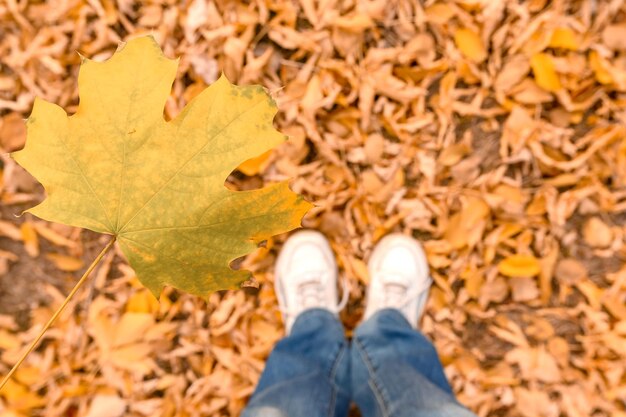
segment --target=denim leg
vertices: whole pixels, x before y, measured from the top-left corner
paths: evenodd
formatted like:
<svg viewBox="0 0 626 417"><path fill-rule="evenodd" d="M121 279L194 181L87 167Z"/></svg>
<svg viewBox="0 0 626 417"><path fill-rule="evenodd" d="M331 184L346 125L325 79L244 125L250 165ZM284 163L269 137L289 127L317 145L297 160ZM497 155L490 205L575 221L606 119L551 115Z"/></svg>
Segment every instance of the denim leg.
<svg viewBox="0 0 626 417"><path fill-rule="evenodd" d="M348 346L343 327L337 318L325 309L312 309L304 312L296 319L290 334L277 344L267 360L266 366L258 385L242 415L244 417L346 417L349 408L350 396L350 360Z"/></svg>
<svg viewBox="0 0 626 417"><path fill-rule="evenodd" d="M474 417L476 416L457 402L445 375L434 346L420 332L413 329L399 310L385 309L378 312L357 328L352 342L351 357L353 398L364 417Z"/></svg>

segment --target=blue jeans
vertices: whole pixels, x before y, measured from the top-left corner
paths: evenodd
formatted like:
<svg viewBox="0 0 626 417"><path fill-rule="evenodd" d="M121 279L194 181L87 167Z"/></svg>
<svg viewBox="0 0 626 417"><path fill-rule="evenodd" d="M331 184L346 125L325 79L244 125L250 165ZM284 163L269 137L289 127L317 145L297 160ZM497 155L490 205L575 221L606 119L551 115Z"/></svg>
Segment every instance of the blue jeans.
<svg viewBox="0 0 626 417"><path fill-rule="evenodd" d="M347 417L351 399L356 403L364 417L474 417L476 416L457 402L446 378L434 346L419 332L413 329L401 313L393 309L381 310L357 328L351 346L346 339L342 325L334 315L324 309L311 309L301 314L295 321L291 334L278 343L268 359L266 367L242 417Z"/></svg>

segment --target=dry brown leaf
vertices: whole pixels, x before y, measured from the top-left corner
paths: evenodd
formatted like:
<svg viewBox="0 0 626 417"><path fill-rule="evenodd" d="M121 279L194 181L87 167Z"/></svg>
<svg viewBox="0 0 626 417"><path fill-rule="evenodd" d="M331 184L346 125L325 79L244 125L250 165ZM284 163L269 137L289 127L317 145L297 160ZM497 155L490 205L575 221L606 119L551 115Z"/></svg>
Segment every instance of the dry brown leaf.
<svg viewBox="0 0 626 417"><path fill-rule="evenodd" d="M590 217L585 223L583 227L583 236L586 242L592 247L603 248L610 246L613 240L613 232L610 227L599 218L597 217Z"/></svg>
<svg viewBox="0 0 626 417"><path fill-rule="evenodd" d="M125 412L127 408L127 402L116 395L97 395L92 400L88 411L87 412L86 417L121 417Z"/></svg>
<svg viewBox="0 0 626 417"><path fill-rule="evenodd" d="M456 13L456 12L451 5L443 3L434 3L425 9L426 16L428 20L434 23L440 24L444 24L450 20Z"/></svg>
<svg viewBox="0 0 626 417"><path fill-rule="evenodd" d="M474 197L468 197L461 212L454 214L450 219L444 237L454 248L461 248L467 245L473 245L480 240L485 224L485 220L489 214L489 207L482 199Z"/></svg>
<svg viewBox="0 0 626 417"><path fill-rule="evenodd" d="M11 222L5 221L0 220L0 236L8 237L13 240L18 241L22 240L22 233L20 229Z"/></svg>
<svg viewBox="0 0 626 417"><path fill-rule="evenodd" d="M521 276L513 276L509 281L509 285L511 286L511 290L512 296L514 301L519 302L527 302L538 298L539 294L539 290L536 282L533 278Z"/></svg>
<svg viewBox="0 0 626 417"><path fill-rule="evenodd" d="M459 162L464 156L468 154L471 150L466 144L462 143L458 143L447 147L443 150L439 156L438 161L441 165L446 166L452 166Z"/></svg>
<svg viewBox="0 0 626 417"><path fill-rule="evenodd" d="M495 81L495 87L497 91L507 92L513 87L523 80L529 72L531 68L529 59L525 56L520 54L509 58L508 59L503 67L497 74Z"/></svg>
<svg viewBox="0 0 626 417"><path fill-rule="evenodd" d="M12 112L0 119L0 149L6 152L11 152L22 148L24 145L26 137L26 130L23 116L20 113ZM0 83L2 82L0 77Z"/></svg>
<svg viewBox="0 0 626 417"><path fill-rule="evenodd" d="M565 259L561 259L557 264L555 271L555 275L558 280L562 283L568 285L573 285L587 278L587 271L583 264L579 261L570 257Z"/></svg>
<svg viewBox="0 0 626 417"><path fill-rule="evenodd" d="M46 225L44 222L35 222L33 225L38 235L49 241L55 245L60 246L71 248L75 248L77 243L65 237Z"/></svg>
<svg viewBox="0 0 626 417"><path fill-rule="evenodd" d="M365 142L364 146L364 150L367 160L370 164L374 164L379 162L383 155L384 148L385 142L383 136L379 134L375 133L368 136Z"/></svg>
<svg viewBox="0 0 626 417"><path fill-rule="evenodd" d="M516 387L514 391L516 400L516 409L522 417L558 417L559 412L557 404L552 401L547 393L539 390L530 390L520 387Z"/></svg>
<svg viewBox="0 0 626 417"><path fill-rule="evenodd" d="M626 50L626 46L624 43L624 39L626 39L626 23L618 23L620 24L610 25L606 26L602 32L602 41L605 46L611 49L616 50Z"/></svg>

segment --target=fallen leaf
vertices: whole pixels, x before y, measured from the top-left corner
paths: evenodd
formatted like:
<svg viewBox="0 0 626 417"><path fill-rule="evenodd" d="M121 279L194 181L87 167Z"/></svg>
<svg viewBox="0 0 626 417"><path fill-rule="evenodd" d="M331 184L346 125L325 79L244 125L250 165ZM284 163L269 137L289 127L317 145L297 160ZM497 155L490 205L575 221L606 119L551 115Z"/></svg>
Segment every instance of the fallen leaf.
<svg viewBox="0 0 626 417"><path fill-rule="evenodd" d="M91 404L87 412L86 417L120 417L125 413L127 406L126 401L116 395L96 395L91 402Z"/></svg>
<svg viewBox="0 0 626 417"><path fill-rule="evenodd" d="M111 346L114 348L137 342L143 340L145 334L148 329L155 325L154 317L150 314L144 313L129 313L122 314L121 320L116 325Z"/></svg>
<svg viewBox="0 0 626 417"><path fill-rule="evenodd" d="M611 49L623 51L626 50L626 45L624 41L626 38L626 23L618 23L620 24L610 25L606 26L602 32L602 41L604 45Z"/></svg>
<svg viewBox="0 0 626 417"><path fill-rule="evenodd" d="M364 150L367 160L370 164L374 164L379 162L383 156L384 146L384 139L382 135L378 134L373 134L368 136L365 142L364 146Z"/></svg>
<svg viewBox="0 0 626 417"><path fill-rule="evenodd" d="M129 41L108 61L99 63L84 59L79 76L80 103L77 113L69 118L59 106L37 99L28 123L26 147L12 156L45 184L48 195L44 202L28 211L44 219L115 235L118 243L142 283L158 296L165 284L205 297L212 291L236 287L251 276L246 270L233 271L229 266L230 261L256 250L256 242L299 226L301 217L312 206L290 191L286 181L257 190L235 192L224 187L224 180L243 161L267 151L283 141L285 137L271 126L277 107L261 86L238 87L229 83L224 76L192 100L172 122L163 120L163 108L177 70L177 61L165 58L153 37L141 37Z"/></svg>
<svg viewBox="0 0 626 417"><path fill-rule="evenodd" d="M516 55L508 59L502 69L498 73L496 77L494 86L497 90L507 92L524 79L531 69L529 59L523 55Z"/></svg>
<svg viewBox="0 0 626 417"><path fill-rule="evenodd" d="M590 217L585 223L583 227L583 236L585 241L592 247L603 248L609 247L613 240L613 232L610 227L599 218L597 217Z"/></svg>
<svg viewBox="0 0 626 417"><path fill-rule="evenodd" d="M360 33L369 28L373 26L374 22L372 20L368 15L364 14L355 14L348 17L343 16L335 18L332 22L332 25L347 31L356 33Z"/></svg>
<svg viewBox="0 0 626 417"><path fill-rule="evenodd" d="M354 274L364 285L368 285L370 281L370 276L369 271L366 264L361 259L350 257L349 262L352 270Z"/></svg>
<svg viewBox="0 0 626 417"><path fill-rule="evenodd" d="M159 303L149 291L145 290L140 290L133 294L129 299L126 306L126 311L130 313L156 313L159 309Z"/></svg>
<svg viewBox="0 0 626 417"><path fill-rule="evenodd" d="M562 367L566 367L569 360L570 350L568 342L564 338L560 337L552 337L547 344L547 349L550 354L555 358L558 364Z"/></svg>
<svg viewBox="0 0 626 417"><path fill-rule="evenodd" d="M457 143L447 147L443 150L439 156L438 161L441 164L445 166L450 166L454 165L460 161L465 155L471 152L471 150L466 144L462 143Z"/></svg>
<svg viewBox="0 0 626 417"><path fill-rule="evenodd" d="M267 167L269 160L270 155L272 154L272 150L268 150L262 154L257 157L248 160L238 166L238 170L244 174L250 176L256 175L263 171Z"/></svg>
<svg viewBox="0 0 626 417"><path fill-rule="evenodd" d="M23 385L13 381L9 380L3 388L2 395L9 408L19 412L23 411L27 413L27 415L31 415L30 410L40 407L46 404L47 401Z"/></svg>
<svg viewBox="0 0 626 417"><path fill-rule="evenodd" d="M509 281L510 286L513 300L517 302L526 302L535 299L539 296L539 290L536 282L533 278L524 276L513 276Z"/></svg>
<svg viewBox="0 0 626 417"><path fill-rule="evenodd" d="M575 284L577 289L585 296L590 306L594 309L600 309L601 305L601 301L603 297L605 289L599 287L591 281L587 280L585 281L580 281Z"/></svg>
<svg viewBox="0 0 626 417"><path fill-rule="evenodd" d="M0 349L6 350L10 350L15 349L21 346L21 344L18 337L0 328Z"/></svg>
<svg viewBox="0 0 626 417"><path fill-rule="evenodd" d="M459 213L455 213L450 219L444 237L453 247L458 249L468 245L472 246L480 240L485 226L485 220L490 212L489 207L482 199L474 197L468 197L462 209Z"/></svg>
<svg viewBox="0 0 626 417"><path fill-rule="evenodd" d="M26 134L22 117L20 113L12 112L0 119L0 149L2 149L6 152L10 152L19 149L23 146Z"/></svg>
<svg viewBox="0 0 626 417"><path fill-rule="evenodd" d="M470 29L462 28L455 31L454 39L457 47L467 58L476 63L479 63L483 61L487 58L487 52L482 40L478 34Z"/></svg>
<svg viewBox="0 0 626 417"><path fill-rule="evenodd" d="M624 300L619 295L615 295L607 293L605 293L602 299L602 303L606 308L616 319L626 321L626 304Z"/></svg>
<svg viewBox="0 0 626 417"><path fill-rule="evenodd" d="M21 237L24 243L24 247L29 256L34 257L39 256L39 243L38 236L33 226L30 222L23 222L20 227Z"/></svg>
<svg viewBox="0 0 626 417"><path fill-rule="evenodd" d="M74 257L56 253L46 253L45 257L54 263L57 268L63 271L72 272L77 271L84 266L84 262L80 259Z"/></svg>
<svg viewBox="0 0 626 417"><path fill-rule="evenodd" d="M63 246L73 248L76 246L76 243L59 234L50 227L46 226L45 222L37 222L33 224L33 225L38 235L39 235L54 244L59 246Z"/></svg>
<svg viewBox="0 0 626 417"><path fill-rule="evenodd" d="M539 86L538 83L529 77L527 77L508 92L518 102L525 104L537 104L551 102L553 99L552 94Z"/></svg>
<svg viewBox="0 0 626 417"><path fill-rule="evenodd" d="M529 380L536 380L548 383L553 383L559 381L561 377L560 371L555 359L546 349L543 345L536 347L518 347L508 352L505 356L507 362L517 364L520 368L521 373L523 378Z"/></svg>
<svg viewBox="0 0 626 417"><path fill-rule="evenodd" d="M549 301L552 294L552 290L553 276L555 271L560 248L555 238L550 238L546 240L546 251L541 259L540 258L541 271L539 275L539 286L541 294L541 299L542 303L547 304Z"/></svg>
<svg viewBox="0 0 626 417"><path fill-rule="evenodd" d="M16 241L20 241L23 238L21 230L11 222L5 221L0 220L0 236L4 236Z"/></svg>
<svg viewBox="0 0 626 417"><path fill-rule="evenodd" d="M587 270L583 264L577 259L568 258L562 259L558 262L554 271L554 275L561 283L569 285L573 285L587 278Z"/></svg>
<svg viewBox="0 0 626 417"><path fill-rule="evenodd" d="M456 13L456 12L450 5L442 3L435 3L426 8L425 12L427 19L431 22L439 24L443 24L450 20Z"/></svg>
<svg viewBox="0 0 626 417"><path fill-rule="evenodd" d="M575 33L572 29L566 27L562 27L554 30L551 37L550 41L549 46L553 48L558 48L570 50L574 51L578 49L579 43L577 37Z"/></svg>
<svg viewBox="0 0 626 417"><path fill-rule="evenodd" d="M516 400L515 402L517 412L523 417L557 417L559 414L558 404L552 401L547 392L536 390L531 390L521 387L516 387L514 391Z"/></svg>
<svg viewBox="0 0 626 417"><path fill-rule="evenodd" d="M487 281L481 286L480 291L479 301L483 306L487 306L491 302L495 302L499 303L505 300L509 294L509 287L506 282L502 277L497 277L491 281Z"/></svg>
<svg viewBox="0 0 626 417"><path fill-rule="evenodd" d="M511 277L531 277L537 275L542 271L538 259L531 255L520 255L518 254L507 257L498 264L498 271L503 275Z"/></svg>
<svg viewBox="0 0 626 417"><path fill-rule="evenodd" d="M383 188L384 184L373 170L369 170L362 173L362 188L364 192L368 195L374 195L378 192Z"/></svg>
<svg viewBox="0 0 626 417"><path fill-rule="evenodd" d="M613 83L613 78L609 70L609 64L597 51L593 50L589 54L589 62L591 68L594 72L596 80L602 84L609 84Z"/></svg>
<svg viewBox="0 0 626 417"><path fill-rule="evenodd" d="M554 336L555 333L554 328L548 320L542 317L533 315L529 315L528 318L529 323L524 332L529 336L535 339L540 341L544 341L549 339Z"/></svg>
<svg viewBox="0 0 626 417"><path fill-rule="evenodd" d="M546 91L555 92L561 90L561 84L551 56L544 53L540 53L533 55L530 62L537 84Z"/></svg>

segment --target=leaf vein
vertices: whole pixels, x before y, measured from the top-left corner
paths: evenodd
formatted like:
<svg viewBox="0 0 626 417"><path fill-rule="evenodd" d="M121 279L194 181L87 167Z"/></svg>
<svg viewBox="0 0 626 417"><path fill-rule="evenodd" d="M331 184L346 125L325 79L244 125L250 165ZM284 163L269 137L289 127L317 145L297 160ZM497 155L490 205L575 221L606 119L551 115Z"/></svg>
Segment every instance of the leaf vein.
<svg viewBox="0 0 626 417"><path fill-rule="evenodd" d="M264 102L262 99L241 113L230 121L217 132L206 140L206 143L197 150L190 158L186 160L176 172L155 192L152 195L121 228L120 233L122 233L125 229L146 206L164 189L166 188L173 179L177 177L180 172L203 151L206 146L211 143L214 138L221 134L235 122L240 119L249 112L256 108L257 104L258 105Z"/></svg>
<svg viewBox="0 0 626 417"><path fill-rule="evenodd" d="M111 220L109 217L105 207L102 201L98 195L95 191L88 178L85 174L82 168L78 162L74 157L69 147L61 134L59 137L60 142L63 144L67 151L67 153L78 169L81 176L100 205L103 211L108 223L108 227L111 232L113 230Z"/></svg>

